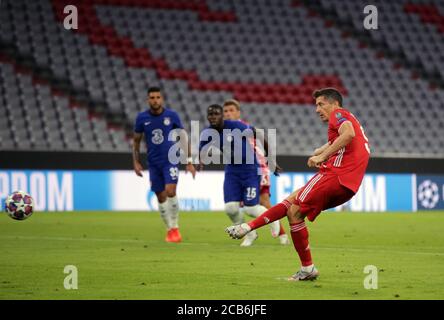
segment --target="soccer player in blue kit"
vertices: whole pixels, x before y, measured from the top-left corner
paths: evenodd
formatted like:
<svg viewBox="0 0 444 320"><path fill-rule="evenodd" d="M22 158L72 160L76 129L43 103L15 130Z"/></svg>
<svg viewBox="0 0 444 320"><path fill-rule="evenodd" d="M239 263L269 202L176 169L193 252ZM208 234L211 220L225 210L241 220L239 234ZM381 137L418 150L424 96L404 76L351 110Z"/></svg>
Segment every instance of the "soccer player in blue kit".
<svg viewBox="0 0 444 320"><path fill-rule="evenodd" d="M207 116L210 126L206 128L201 132L199 149L201 168L208 158L211 148L214 147L221 151L225 166L224 193L225 211L234 224L242 224L243 218L239 210L241 200L244 204L244 212L250 216L257 217L267 210L265 207L259 204L259 195L261 176L261 171L255 151L248 140L256 138L256 130L252 127L239 121L223 120L223 109L221 105L213 104L207 108ZM249 233L240 246L250 246L258 236L257 233ZM268 142L264 140L265 151L268 155ZM278 174L282 169L276 164L275 174ZM275 228L279 229L279 221L274 221L278 223Z"/></svg>
<svg viewBox="0 0 444 320"><path fill-rule="evenodd" d="M160 89L156 87L149 87L147 101L149 109L138 114L135 123L133 141L133 165L135 173L142 178L143 167L140 162L140 145L143 135L145 138L148 155L149 175L151 183L151 189L156 195L158 202L160 214L167 228L167 235L164 241L171 242L180 242L182 238L179 231L178 216L179 206L176 191L179 175L179 167L169 159L169 152L171 148L176 142L169 139L170 131L183 128L179 115L174 110L164 107L164 101ZM191 157L187 157L187 162L186 171L191 173L194 179L196 172ZM188 147L186 155L190 155L190 146L188 142L181 149Z"/></svg>

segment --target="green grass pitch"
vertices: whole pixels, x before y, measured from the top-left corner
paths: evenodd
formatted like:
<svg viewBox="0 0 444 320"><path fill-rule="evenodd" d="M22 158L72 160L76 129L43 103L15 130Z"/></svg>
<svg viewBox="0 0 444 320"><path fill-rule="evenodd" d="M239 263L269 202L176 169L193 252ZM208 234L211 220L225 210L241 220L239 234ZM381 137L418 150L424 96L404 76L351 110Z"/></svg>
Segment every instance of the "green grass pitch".
<svg viewBox="0 0 444 320"><path fill-rule="evenodd" d="M224 213L182 213L180 219L183 242L179 244L164 243L165 232L159 215L155 213L113 212L91 212L45 213L38 212L25 221L15 221L4 215L0 216L0 299L219 299L268 299L444 299L444 212L392 213L323 213L315 223L308 223L313 258L321 274L318 280L311 282L289 282L284 280L299 268L299 260L292 246L283 246L271 237L268 225L259 230L259 238L251 248L241 248L238 241L230 239L223 231L230 221ZM364 289L364 278L368 275L363 272L365 265L375 265L378 270L378 290ZM75 265L78 271L78 290L64 289L65 265ZM284 224L288 233L288 224L285 220Z"/></svg>

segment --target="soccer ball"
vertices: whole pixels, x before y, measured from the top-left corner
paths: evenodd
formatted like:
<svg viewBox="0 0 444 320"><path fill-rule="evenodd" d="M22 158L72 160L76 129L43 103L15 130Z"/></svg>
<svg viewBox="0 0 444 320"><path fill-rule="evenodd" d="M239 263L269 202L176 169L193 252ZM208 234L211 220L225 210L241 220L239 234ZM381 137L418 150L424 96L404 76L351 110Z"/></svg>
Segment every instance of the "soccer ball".
<svg viewBox="0 0 444 320"><path fill-rule="evenodd" d="M15 191L6 198L5 205L5 210L9 217L16 220L24 220L31 216L33 212L34 200L30 195L23 191Z"/></svg>

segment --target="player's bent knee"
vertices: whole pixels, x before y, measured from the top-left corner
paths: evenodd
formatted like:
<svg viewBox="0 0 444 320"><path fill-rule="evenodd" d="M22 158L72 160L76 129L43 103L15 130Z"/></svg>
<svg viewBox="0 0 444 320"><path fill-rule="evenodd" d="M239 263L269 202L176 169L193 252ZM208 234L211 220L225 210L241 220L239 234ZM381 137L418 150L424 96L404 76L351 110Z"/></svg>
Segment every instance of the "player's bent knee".
<svg viewBox="0 0 444 320"><path fill-rule="evenodd" d="M167 197L175 197L176 195L176 184L167 184L165 188L165 192Z"/></svg>
<svg viewBox="0 0 444 320"><path fill-rule="evenodd" d="M157 196L158 203L164 203L167 199L167 194L164 190L163 192L160 192L156 193L156 198Z"/></svg>
<svg viewBox="0 0 444 320"><path fill-rule="evenodd" d="M300 208L298 205L294 205L294 204L288 209L287 214L287 216L290 223L295 223L303 221L305 219L305 215L300 212Z"/></svg>
<svg viewBox="0 0 444 320"><path fill-rule="evenodd" d="M168 192L166 193L167 197L172 198L176 196L176 192L174 191L170 191L172 192Z"/></svg>

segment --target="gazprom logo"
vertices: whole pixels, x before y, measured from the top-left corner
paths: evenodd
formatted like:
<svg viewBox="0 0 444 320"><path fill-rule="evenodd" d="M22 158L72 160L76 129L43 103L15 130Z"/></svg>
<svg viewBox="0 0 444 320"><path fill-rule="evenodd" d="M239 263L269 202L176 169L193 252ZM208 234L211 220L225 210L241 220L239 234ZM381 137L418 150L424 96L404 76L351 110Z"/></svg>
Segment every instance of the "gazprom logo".
<svg viewBox="0 0 444 320"><path fill-rule="evenodd" d="M180 199L179 197L179 208L180 210L189 211L207 211L211 210L211 200L208 198L186 198Z"/></svg>
<svg viewBox="0 0 444 320"><path fill-rule="evenodd" d="M35 202L35 210L40 211L70 211L74 209L74 176L72 172L58 171L32 171L25 170L21 171L0 171L0 202L4 202L5 198L12 192L16 190L22 190L31 194Z"/></svg>
<svg viewBox="0 0 444 320"><path fill-rule="evenodd" d="M179 210L184 211L207 211L211 210L211 199L207 198L179 198ZM154 192L149 191L147 195L147 211L158 211L158 203L157 198Z"/></svg>

